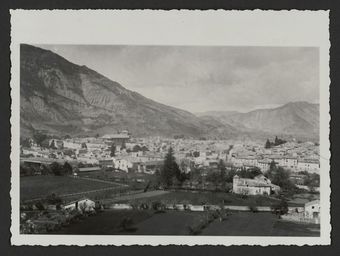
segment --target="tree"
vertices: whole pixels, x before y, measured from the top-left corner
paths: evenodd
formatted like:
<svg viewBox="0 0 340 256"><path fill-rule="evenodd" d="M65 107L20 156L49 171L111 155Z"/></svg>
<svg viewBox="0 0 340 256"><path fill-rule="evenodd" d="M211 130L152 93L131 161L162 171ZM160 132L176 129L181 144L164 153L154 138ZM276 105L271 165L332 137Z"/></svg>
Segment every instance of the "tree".
<svg viewBox="0 0 340 256"><path fill-rule="evenodd" d="M226 182L231 183L233 182L233 177L234 177L236 173L236 169L233 168L229 170L226 174Z"/></svg>
<svg viewBox="0 0 340 256"><path fill-rule="evenodd" d="M312 192L314 192L316 187L319 187L320 185L320 178L319 174L314 173L312 174L307 173L306 175L305 173L304 184L304 185L308 186L309 190Z"/></svg>
<svg viewBox="0 0 340 256"><path fill-rule="evenodd" d="M53 174L57 176L61 176L63 173L62 166L57 162L53 162L50 164L50 168Z"/></svg>
<svg viewBox="0 0 340 256"><path fill-rule="evenodd" d="M82 150L83 149L87 149L87 146L85 142L84 141L81 145Z"/></svg>
<svg viewBox="0 0 340 256"><path fill-rule="evenodd" d="M194 157L196 158L200 156L200 152L196 151L194 151L193 154Z"/></svg>
<svg viewBox="0 0 340 256"><path fill-rule="evenodd" d="M123 141L121 147L121 149L126 149L126 143L127 142Z"/></svg>
<svg viewBox="0 0 340 256"><path fill-rule="evenodd" d="M213 183L215 187L215 189L217 189L219 184L220 184L221 180L221 176L219 172L213 171L215 172L212 172L208 173L207 178L206 176L206 180Z"/></svg>
<svg viewBox="0 0 340 256"><path fill-rule="evenodd" d="M41 165L40 170L41 170L41 174L43 175L47 175L50 174L50 168L49 167L45 165Z"/></svg>
<svg viewBox="0 0 340 256"><path fill-rule="evenodd" d="M110 151L111 150L110 156L113 157L115 156L116 151L116 147L114 143L112 143L111 147Z"/></svg>
<svg viewBox="0 0 340 256"><path fill-rule="evenodd" d="M295 187L294 186L290 179L290 172L281 167L277 167L275 171L271 173L271 178L270 178L273 184L275 184L279 186L284 190L288 191Z"/></svg>
<svg viewBox="0 0 340 256"><path fill-rule="evenodd" d="M271 148L271 142L269 140L268 138L265 144L265 148L267 149Z"/></svg>
<svg viewBox="0 0 340 256"><path fill-rule="evenodd" d="M67 174L68 175L72 174L72 170L73 170L72 166L67 162L65 162L63 166L63 175Z"/></svg>
<svg viewBox="0 0 340 256"><path fill-rule="evenodd" d="M34 131L33 136L34 141L40 146L43 146L41 145L43 141L47 139L48 137L47 135L37 131Z"/></svg>
<svg viewBox="0 0 340 256"><path fill-rule="evenodd" d="M60 204L62 203L62 199L59 197L54 193L51 194L46 197L46 199L47 203L52 204Z"/></svg>
<svg viewBox="0 0 340 256"><path fill-rule="evenodd" d="M32 144L31 146L31 142L29 138L24 138L20 137L20 143L22 147L31 148Z"/></svg>
<svg viewBox="0 0 340 256"><path fill-rule="evenodd" d="M220 171L220 176L222 188L224 189L226 184L226 167L224 162L221 158L218 164L218 168Z"/></svg>
<svg viewBox="0 0 340 256"><path fill-rule="evenodd" d="M56 141L54 140L53 139L50 145L50 148L53 149L57 149L58 148L57 145Z"/></svg>
<svg viewBox="0 0 340 256"><path fill-rule="evenodd" d="M149 151L149 149L144 145L141 149L143 152Z"/></svg>
<svg viewBox="0 0 340 256"><path fill-rule="evenodd" d="M274 209L277 215L278 214L283 215L287 213L288 211L288 205L287 201L283 198L281 198L281 200L275 207L274 205Z"/></svg>
<svg viewBox="0 0 340 256"><path fill-rule="evenodd" d="M167 186L171 186L173 183L173 179L174 177L178 179L179 179L180 174L180 170L175 160L174 153L172 147L170 147L165 157L163 167L161 171L161 179L163 184Z"/></svg>

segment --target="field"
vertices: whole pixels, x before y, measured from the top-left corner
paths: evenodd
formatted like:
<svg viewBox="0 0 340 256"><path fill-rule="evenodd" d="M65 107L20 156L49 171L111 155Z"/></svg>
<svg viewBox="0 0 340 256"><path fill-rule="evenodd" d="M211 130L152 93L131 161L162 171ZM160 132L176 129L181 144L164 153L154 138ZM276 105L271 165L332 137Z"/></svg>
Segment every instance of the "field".
<svg viewBox="0 0 340 256"><path fill-rule="evenodd" d="M202 235L217 235L240 236L251 236L255 235L260 236L319 236L319 226L314 224L300 224L289 222L281 221L278 217L273 214L269 213L261 213L241 212L234 213L225 221L221 222L217 220L210 224L207 228L203 230Z"/></svg>
<svg viewBox="0 0 340 256"><path fill-rule="evenodd" d="M30 176L26 177L20 177L20 200L26 200L40 198L44 198L48 195L54 193L60 196L75 193L83 192L87 191L117 187L115 185L103 182L88 180L86 180L64 176Z"/></svg>
<svg viewBox="0 0 340 256"><path fill-rule="evenodd" d="M58 234L77 234L116 235L189 235L189 231L188 226L193 224L205 215L201 212L171 211L156 214L151 211L123 211L113 210L101 213L96 216L89 217L81 222L73 224L58 231ZM278 219L278 217L270 213L233 212L225 221L216 220L202 230L201 235L241 236L319 236L319 226L310 224L309 225L284 222ZM123 231L119 228L119 224L126 217L132 218L132 223L133 231Z"/></svg>
<svg viewBox="0 0 340 256"><path fill-rule="evenodd" d="M251 205L262 206L270 206L275 205L280 201L274 198L263 196L250 196L243 198L239 195L234 194L230 193L220 192L200 192L176 191L148 198L133 199L127 200L121 200L121 202L125 202L132 201L139 203L145 202L145 203L157 201L160 201L164 203L168 203L199 204L213 204L218 205L223 203L223 201L225 205L232 205L247 206Z"/></svg>
<svg viewBox="0 0 340 256"><path fill-rule="evenodd" d="M78 175L81 177L99 179L97 180L110 181L117 182L126 184L136 189L144 189L150 180L151 182L155 180L155 175L146 174L142 173L127 173L123 172L105 171L92 171L94 172L89 172L79 173ZM134 181L139 179L139 182Z"/></svg>

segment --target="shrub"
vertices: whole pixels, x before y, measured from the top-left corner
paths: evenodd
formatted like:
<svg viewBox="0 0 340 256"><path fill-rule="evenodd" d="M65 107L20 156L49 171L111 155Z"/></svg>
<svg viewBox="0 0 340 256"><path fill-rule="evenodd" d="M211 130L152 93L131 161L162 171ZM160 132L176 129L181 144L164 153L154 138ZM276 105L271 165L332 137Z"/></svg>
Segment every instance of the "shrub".
<svg viewBox="0 0 340 256"><path fill-rule="evenodd" d="M35 205L37 209L41 211L45 210L45 208L41 201L40 201L35 204Z"/></svg>
<svg viewBox="0 0 340 256"><path fill-rule="evenodd" d="M152 204L152 209L156 211L156 213L160 213L165 212L165 205L162 203L158 201L154 202Z"/></svg>

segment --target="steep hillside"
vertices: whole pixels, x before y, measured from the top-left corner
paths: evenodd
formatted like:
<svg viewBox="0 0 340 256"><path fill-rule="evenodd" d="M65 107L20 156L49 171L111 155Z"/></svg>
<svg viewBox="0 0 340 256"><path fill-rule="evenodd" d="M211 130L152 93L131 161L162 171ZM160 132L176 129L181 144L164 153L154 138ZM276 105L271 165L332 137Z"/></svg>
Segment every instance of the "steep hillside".
<svg viewBox="0 0 340 256"><path fill-rule="evenodd" d="M101 134L113 132L118 130L127 129L136 136L145 136L154 135L171 136L178 134L196 137L204 135L217 128L225 130L223 125L211 124L186 111L161 104L147 98L135 92L126 89L118 83L110 80L85 66L79 66L72 63L52 52L28 45L21 45L21 52L20 86L21 102L21 134L30 134L34 129L45 130L55 134Z"/></svg>
<svg viewBox="0 0 340 256"><path fill-rule="evenodd" d="M311 136L317 136L319 129L319 105L303 102L288 103L280 108L255 110L247 113L231 112L212 112L202 113L197 116L189 112L156 102L128 89L98 73L84 66L75 65L53 52L29 45L21 45L20 63L21 135L28 136L35 130L45 130L52 134L63 135L89 135L110 133L127 129L135 136L164 136L183 135L187 137L226 138L232 138L245 135L249 137L259 134L293 134Z"/></svg>

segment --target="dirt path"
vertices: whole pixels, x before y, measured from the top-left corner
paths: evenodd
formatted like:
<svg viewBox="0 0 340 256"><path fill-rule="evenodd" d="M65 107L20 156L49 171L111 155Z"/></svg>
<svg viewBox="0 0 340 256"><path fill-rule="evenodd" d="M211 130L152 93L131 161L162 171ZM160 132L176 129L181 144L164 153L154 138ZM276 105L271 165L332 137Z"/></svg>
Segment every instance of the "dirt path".
<svg viewBox="0 0 340 256"><path fill-rule="evenodd" d="M73 178L78 179L86 180L91 181L100 182L102 183L114 185L124 187L128 187L128 185L126 184L119 183L111 181L108 181L99 179L91 178L81 177L77 176L79 177L73 177L72 175Z"/></svg>

